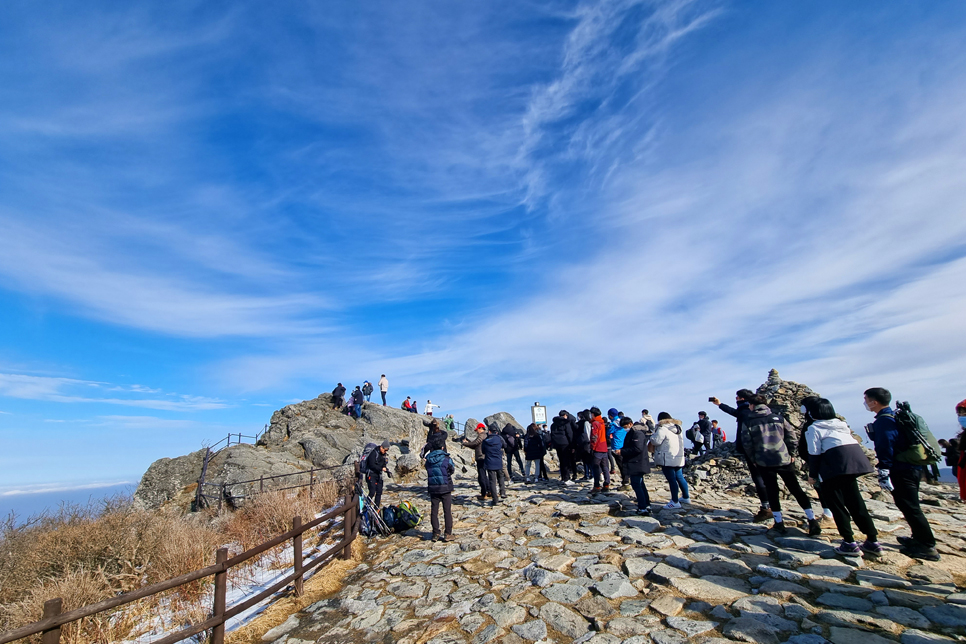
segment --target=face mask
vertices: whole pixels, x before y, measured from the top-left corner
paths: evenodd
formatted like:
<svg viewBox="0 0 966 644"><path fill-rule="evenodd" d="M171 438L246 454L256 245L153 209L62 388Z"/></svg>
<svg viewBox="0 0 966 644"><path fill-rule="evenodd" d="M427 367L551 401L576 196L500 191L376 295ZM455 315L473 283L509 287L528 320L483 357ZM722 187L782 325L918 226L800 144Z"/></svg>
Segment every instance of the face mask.
<svg viewBox="0 0 966 644"><path fill-rule="evenodd" d="M866 410L871 412L873 410L871 410L867 401L865 401L864 400L863 405L865 409Z"/></svg>
<svg viewBox="0 0 966 644"><path fill-rule="evenodd" d="M962 428L966 429L966 416L961 416L959 417L958 418L959 424L960 424Z"/></svg>

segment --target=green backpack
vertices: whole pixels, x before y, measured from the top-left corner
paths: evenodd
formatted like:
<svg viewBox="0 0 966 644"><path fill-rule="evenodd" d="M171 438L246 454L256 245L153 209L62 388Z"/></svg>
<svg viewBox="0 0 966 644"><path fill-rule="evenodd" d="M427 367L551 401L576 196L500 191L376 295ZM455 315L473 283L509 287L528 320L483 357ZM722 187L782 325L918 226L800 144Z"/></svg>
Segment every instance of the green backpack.
<svg viewBox="0 0 966 644"><path fill-rule="evenodd" d="M941 458L941 448L922 417L913 413L908 402L897 402L894 417L898 431L905 437L909 447L894 456L895 460L901 462L919 466L926 466L938 463Z"/></svg>

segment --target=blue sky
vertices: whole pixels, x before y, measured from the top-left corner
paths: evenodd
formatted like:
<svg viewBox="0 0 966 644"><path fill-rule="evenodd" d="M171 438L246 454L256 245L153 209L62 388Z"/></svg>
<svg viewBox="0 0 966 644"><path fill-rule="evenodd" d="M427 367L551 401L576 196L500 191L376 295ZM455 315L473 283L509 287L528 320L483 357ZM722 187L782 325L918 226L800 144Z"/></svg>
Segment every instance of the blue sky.
<svg viewBox="0 0 966 644"><path fill-rule="evenodd" d="M135 480L156 457L182 455L231 431L256 432L282 405L388 373L391 403L430 397L460 419L506 409L523 418L535 399L550 406L664 410L689 420L714 396L761 383L770 368L823 392L857 428L867 421L860 392L881 385L912 401L939 435L953 435L955 402L965 398L966 308L966 5L959 3L529 2L308 5L304 3L94 3L7 2L0 9L0 419L0 490Z"/></svg>

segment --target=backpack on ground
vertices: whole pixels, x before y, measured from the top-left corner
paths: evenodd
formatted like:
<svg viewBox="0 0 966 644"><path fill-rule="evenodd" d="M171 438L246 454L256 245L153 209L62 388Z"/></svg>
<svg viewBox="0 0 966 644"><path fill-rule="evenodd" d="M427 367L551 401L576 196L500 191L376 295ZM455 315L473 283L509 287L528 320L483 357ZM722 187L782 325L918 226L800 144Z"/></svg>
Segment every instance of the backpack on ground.
<svg viewBox="0 0 966 644"><path fill-rule="evenodd" d="M923 418L912 412L908 402L897 402L894 417L898 430L906 439L909 446L903 451L894 456L894 460L901 462L919 466L924 466L938 463L941 458L941 448Z"/></svg>
<svg viewBox="0 0 966 644"><path fill-rule="evenodd" d="M376 535L377 531L373 521L368 507L364 507L360 515L360 531L363 536L368 537L372 537Z"/></svg>
<svg viewBox="0 0 966 644"><path fill-rule="evenodd" d="M382 506L381 513L381 517L383 521L390 529L394 529L398 520L398 511L396 507L391 505Z"/></svg>
<svg viewBox="0 0 966 644"><path fill-rule="evenodd" d="M359 459L359 472L364 476L369 472L367 464L368 457L373 450L377 448L377 443L367 443L363 449Z"/></svg>
<svg viewBox="0 0 966 644"><path fill-rule="evenodd" d="M420 524L421 516L417 508L410 501L402 501L396 509L396 521L395 526L398 531L402 531L414 528Z"/></svg>

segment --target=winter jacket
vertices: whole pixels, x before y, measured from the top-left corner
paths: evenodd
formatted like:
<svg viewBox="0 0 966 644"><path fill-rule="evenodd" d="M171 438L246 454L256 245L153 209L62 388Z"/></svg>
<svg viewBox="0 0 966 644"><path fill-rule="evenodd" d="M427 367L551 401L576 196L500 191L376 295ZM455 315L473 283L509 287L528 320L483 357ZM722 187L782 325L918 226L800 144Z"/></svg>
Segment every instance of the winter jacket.
<svg viewBox="0 0 966 644"><path fill-rule="evenodd" d="M427 402L427 403L424 407L424 414L428 415L432 414L433 408L439 408L440 406L438 405Z"/></svg>
<svg viewBox="0 0 966 644"><path fill-rule="evenodd" d="M647 425L636 425L626 432L621 450L625 472L630 476L647 474L651 471L647 447L648 439L644 430Z"/></svg>
<svg viewBox="0 0 966 644"><path fill-rule="evenodd" d="M362 393L365 395L371 395L373 392L373 388L372 384L367 381L368 382L365 382L362 388Z"/></svg>
<svg viewBox="0 0 966 644"><path fill-rule="evenodd" d="M945 464L950 467L954 466L958 467L960 454L958 448L954 448L951 444L945 448L943 454L945 457Z"/></svg>
<svg viewBox="0 0 966 644"><path fill-rule="evenodd" d="M704 443L709 444L713 433L711 423L709 419L706 418L697 420L698 427L700 432L703 436L705 438Z"/></svg>
<svg viewBox="0 0 966 644"><path fill-rule="evenodd" d="M388 464L388 460L387 455L381 453L380 448L374 448L369 454L366 461L366 467L368 471L367 477L372 480L378 482L382 480L383 470Z"/></svg>
<svg viewBox="0 0 966 644"><path fill-rule="evenodd" d="M487 437L485 433L479 433L472 439L464 439L463 447L473 448L475 453L475 460L480 461L484 460L484 455L482 449L482 443Z"/></svg>
<svg viewBox="0 0 966 644"><path fill-rule="evenodd" d="M486 470L501 470L504 468L503 453L506 446L506 442L500 434L490 433L482 443L481 447L484 458L484 466Z"/></svg>
<svg viewBox="0 0 966 644"><path fill-rule="evenodd" d="M591 423L590 446L591 451L598 453L604 453L608 452L608 447L605 424L601 417L597 416L592 419Z"/></svg>
<svg viewBox="0 0 966 644"><path fill-rule="evenodd" d="M683 467L685 463L684 444L684 433L680 419L666 419L658 422L657 428L650 438L650 444L654 446L654 464L663 467Z"/></svg>
<svg viewBox="0 0 966 644"><path fill-rule="evenodd" d="M640 424L646 426L649 431L653 431L655 428L655 422L653 418L648 414L642 415L641 419L637 422Z"/></svg>
<svg viewBox="0 0 966 644"><path fill-rule="evenodd" d="M388 380L384 377L382 377L377 383L381 392L387 392L388 390Z"/></svg>
<svg viewBox="0 0 966 644"><path fill-rule="evenodd" d="M427 471L427 482L429 495L438 495L453 492L454 486L452 477L455 471L454 465L448 454L441 450L434 450L427 453L425 466Z"/></svg>
<svg viewBox="0 0 966 644"><path fill-rule="evenodd" d="M847 422L837 419L815 421L808 428L805 434L809 457L809 476L827 481L839 476L868 474L873 471L872 465L853 436Z"/></svg>
<svg viewBox="0 0 966 644"><path fill-rule="evenodd" d="M443 424L444 422L444 427L446 431L455 431L455 421L452 416L448 416L444 418Z"/></svg>
<svg viewBox="0 0 966 644"><path fill-rule="evenodd" d="M439 429L441 430L435 431L431 430L427 438L427 442L421 451L421 456L426 457L430 452L438 450L446 452L445 444L448 437L447 431Z"/></svg>
<svg viewBox="0 0 966 644"><path fill-rule="evenodd" d="M590 421L582 420L577 420L575 425L574 442L574 446L585 452L591 452L590 445L592 429L592 424Z"/></svg>
<svg viewBox="0 0 966 644"><path fill-rule="evenodd" d="M344 399L345 394L346 390L344 386L338 386L332 390L332 395L334 399Z"/></svg>
<svg viewBox="0 0 966 644"><path fill-rule="evenodd" d="M618 426L612 430L610 435L611 439L611 448L614 450L622 450L628 431L625 428Z"/></svg>
<svg viewBox="0 0 966 644"><path fill-rule="evenodd" d="M538 432L534 434L528 433L524 440L524 453L527 461L536 461L542 459L546 454L547 450L545 445L543 436Z"/></svg>
<svg viewBox="0 0 966 644"><path fill-rule="evenodd" d="M782 417L771 410L767 405L761 404L754 406L742 421L741 430L742 447L749 462L753 462L760 467L781 467L791 463L795 448L798 444L798 437L793 427Z"/></svg>
<svg viewBox="0 0 966 644"><path fill-rule="evenodd" d="M898 429L895 419L895 414L891 407L885 407L876 414L872 429L873 439L878 462L877 468L889 470L894 469L898 470L921 469L921 467L895 460L893 455L902 453L910 446L908 440Z"/></svg>
<svg viewBox="0 0 966 644"><path fill-rule="evenodd" d="M507 423L502 431L502 436L505 442L507 452L513 452L518 451L522 446L523 432L518 428L511 424Z"/></svg>
<svg viewBox="0 0 966 644"><path fill-rule="evenodd" d="M568 414L566 419L559 416L554 417L551 423L550 429L551 441L556 449L560 450L569 448L574 441L574 435L576 428L573 418Z"/></svg>
<svg viewBox="0 0 966 644"><path fill-rule="evenodd" d="M361 390L357 388L352 392L352 398L353 404L360 405L364 404L364 396Z"/></svg>
<svg viewBox="0 0 966 644"><path fill-rule="evenodd" d="M718 406L720 410L736 418L736 428L735 441L737 453L744 455L741 436L741 428L743 420L751 413L751 408L750 403L744 402L739 404L737 408L733 408L723 403Z"/></svg>

